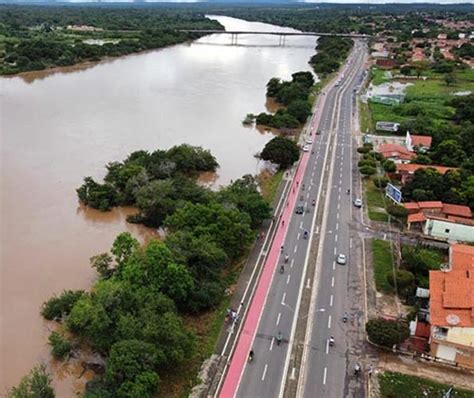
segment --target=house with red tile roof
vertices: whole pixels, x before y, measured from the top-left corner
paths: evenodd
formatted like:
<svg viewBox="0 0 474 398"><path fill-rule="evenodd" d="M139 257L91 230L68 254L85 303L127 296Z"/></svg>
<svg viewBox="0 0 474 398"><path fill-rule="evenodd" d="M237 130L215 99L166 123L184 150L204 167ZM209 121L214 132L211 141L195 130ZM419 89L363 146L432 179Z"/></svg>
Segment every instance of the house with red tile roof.
<svg viewBox="0 0 474 398"><path fill-rule="evenodd" d="M407 132L405 141L407 150L412 151L422 152L426 152L431 148L432 138L431 136L415 135L413 135L408 132Z"/></svg>
<svg viewBox="0 0 474 398"><path fill-rule="evenodd" d="M416 155L414 152L407 150L404 146L396 144L388 143L384 143L378 147L377 151L383 155L385 159L393 160L396 163L407 163L411 161Z"/></svg>
<svg viewBox="0 0 474 398"><path fill-rule="evenodd" d="M413 176L417 170L430 168L434 169L441 174L444 174L451 170L455 170L458 168L430 165L424 165L413 163L396 163L396 170L393 177L399 179L403 185L409 179L413 177Z"/></svg>
<svg viewBox="0 0 474 398"><path fill-rule="evenodd" d="M451 246L449 268L441 271L429 271L430 299L430 322L431 326L430 349L431 355L467 368L474 369L474 246L456 244Z"/></svg>

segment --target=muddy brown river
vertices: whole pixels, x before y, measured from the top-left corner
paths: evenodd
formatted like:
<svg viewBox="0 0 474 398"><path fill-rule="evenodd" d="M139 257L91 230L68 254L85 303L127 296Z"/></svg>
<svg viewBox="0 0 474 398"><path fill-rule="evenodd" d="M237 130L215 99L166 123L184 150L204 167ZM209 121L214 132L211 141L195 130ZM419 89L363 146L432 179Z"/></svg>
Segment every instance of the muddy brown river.
<svg viewBox="0 0 474 398"><path fill-rule="evenodd" d="M46 340L53 325L42 320L39 313L41 304L53 294L66 289L88 289L95 277L87 262L91 256L108 250L116 235L126 229L143 241L154 234L152 230L126 223L125 218L133 209L120 209L103 213L79 206L75 191L84 176L103 177L106 162L123 159L134 150L164 148L183 143L199 145L212 151L220 165L215 186L222 185L247 173L257 174L260 166L255 156L273 135L242 126L241 122L247 113L257 113L265 110L265 85L271 77L289 78L296 71L309 70L308 61L314 51L315 37L286 37L286 46L279 46L279 36L238 36L237 45L231 45L230 35L211 35L190 43L98 63L0 79L1 176L0 351L0 395L13 385L37 363L43 362L51 366L57 397L70 397L83 383L78 366L52 363ZM216 17L228 30L293 31L285 28L223 17Z"/></svg>

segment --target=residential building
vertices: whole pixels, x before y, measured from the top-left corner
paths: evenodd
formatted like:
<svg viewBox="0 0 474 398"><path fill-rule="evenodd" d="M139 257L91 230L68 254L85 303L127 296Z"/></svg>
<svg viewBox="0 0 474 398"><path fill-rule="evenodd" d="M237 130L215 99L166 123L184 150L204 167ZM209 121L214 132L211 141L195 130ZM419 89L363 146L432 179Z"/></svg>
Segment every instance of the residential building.
<svg viewBox="0 0 474 398"><path fill-rule="evenodd" d="M450 247L450 255L449 268L442 270L429 272L430 300L430 314L429 318L431 326L430 347L430 353L437 358L469 368L474 369L474 246L455 244Z"/></svg>
<svg viewBox="0 0 474 398"><path fill-rule="evenodd" d="M459 217L453 218L444 218L432 216L427 216L424 224L423 233L426 235L451 241L468 242L474 242L474 220L463 219Z"/></svg>
<svg viewBox="0 0 474 398"><path fill-rule="evenodd" d="M422 153L426 152L431 148L432 138L431 136L413 135L412 135L407 131L405 143L406 143L406 148L410 151L415 151L422 152Z"/></svg>
<svg viewBox="0 0 474 398"><path fill-rule="evenodd" d="M385 143L387 144L382 144L378 147L377 151L383 155L385 159L393 160L395 163L409 163L416 155L415 153L408 150L403 146L396 144Z"/></svg>
<svg viewBox="0 0 474 398"><path fill-rule="evenodd" d="M442 174L444 174L451 170L455 170L458 168L430 165L424 165L413 163L396 163L396 172L392 174L392 177L400 180L402 184L405 184L408 179L412 178L415 172L420 169L424 169L431 168Z"/></svg>

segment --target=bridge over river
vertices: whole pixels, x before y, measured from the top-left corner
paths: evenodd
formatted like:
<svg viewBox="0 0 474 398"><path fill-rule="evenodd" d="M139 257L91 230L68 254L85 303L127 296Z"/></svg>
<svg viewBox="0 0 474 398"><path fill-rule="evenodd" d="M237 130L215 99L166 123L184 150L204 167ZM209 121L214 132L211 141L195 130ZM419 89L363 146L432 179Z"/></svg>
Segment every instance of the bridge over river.
<svg viewBox="0 0 474 398"><path fill-rule="evenodd" d="M237 37L240 35L275 35L280 37L280 44L284 44L286 36L312 36L319 37L323 36L346 37L351 38L366 39L371 37L370 35L347 33L330 33L308 32L291 32L269 31L239 31L217 30L195 30L183 29L179 32L193 33L214 34L224 34L231 35L231 40L232 44L237 44Z"/></svg>

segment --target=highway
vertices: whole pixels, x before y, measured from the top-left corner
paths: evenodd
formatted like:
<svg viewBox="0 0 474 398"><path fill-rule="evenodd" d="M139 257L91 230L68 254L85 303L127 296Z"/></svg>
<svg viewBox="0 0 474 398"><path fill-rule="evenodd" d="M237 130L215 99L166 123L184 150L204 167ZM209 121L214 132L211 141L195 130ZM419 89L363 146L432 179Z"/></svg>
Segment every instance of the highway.
<svg viewBox="0 0 474 398"><path fill-rule="evenodd" d="M349 225L351 218L353 196L345 192L351 187L352 153L351 124L352 120L354 89L362 81L363 65L366 54L366 46L360 41L356 41L355 47L338 77L322 91L322 107L314 116L309 127L307 137L313 140L310 151L304 154L300 166L296 172L285 210L281 216L280 225L269 257L271 275L266 286L257 289L255 301L260 301L261 310L249 311L249 315L243 328L220 396L226 398L233 396L249 398L286 396L317 397L347 397L351 360L347 352L350 344L345 329L352 324L352 316L348 323L343 323L340 318L345 310L349 312L348 293L348 271L351 266ZM303 354L300 362L289 366L294 346L297 320L305 320L305 337ZM288 394L285 390L286 380L294 380L297 392ZM348 258L347 265L339 265L334 261L338 253L344 253ZM243 361L251 348L256 353L252 362ZM308 306L301 305L304 294L312 296ZM327 343L329 335L335 336L336 345L330 348ZM294 207L304 205L304 214L296 214ZM276 337L279 332L284 337L279 345ZM279 271L282 263L285 268L284 272ZM288 255L288 263L283 259ZM313 279L307 276L315 274Z"/></svg>

